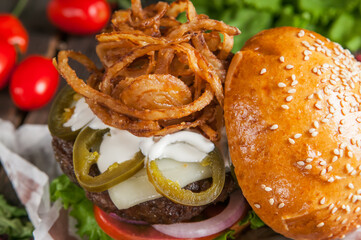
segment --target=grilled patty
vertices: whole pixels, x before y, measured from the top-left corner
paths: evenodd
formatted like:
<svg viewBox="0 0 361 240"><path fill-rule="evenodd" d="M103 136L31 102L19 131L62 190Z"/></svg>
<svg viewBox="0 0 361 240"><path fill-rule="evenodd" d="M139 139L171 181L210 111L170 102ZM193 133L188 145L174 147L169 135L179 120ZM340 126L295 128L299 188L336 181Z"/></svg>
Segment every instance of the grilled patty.
<svg viewBox="0 0 361 240"><path fill-rule="evenodd" d="M203 206L187 206L175 203L164 197L144 202L129 208L120 210L114 205L107 191L101 192L99 193L86 191L86 197L103 210L109 213L114 213L123 218L130 220L143 221L152 224L167 224L186 221L202 213L202 211L210 205L218 202L222 202L226 200L231 192L235 190L236 186L235 182L228 173L226 177L225 185L221 194L214 202ZM75 183L79 185L75 176L72 157L73 147L73 142L69 142L61 139L54 136L52 143L56 159L60 165L64 173ZM201 180L190 184L184 188L196 192L204 191L211 186L212 179ZM90 175L94 176L99 174L99 171L95 165L91 168Z"/></svg>

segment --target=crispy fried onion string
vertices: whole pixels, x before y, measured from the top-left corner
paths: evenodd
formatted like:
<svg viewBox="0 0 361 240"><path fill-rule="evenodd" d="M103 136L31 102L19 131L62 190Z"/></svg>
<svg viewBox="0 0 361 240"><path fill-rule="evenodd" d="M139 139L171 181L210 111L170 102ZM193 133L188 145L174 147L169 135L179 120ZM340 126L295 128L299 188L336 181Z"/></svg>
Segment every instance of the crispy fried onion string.
<svg viewBox="0 0 361 240"><path fill-rule="evenodd" d="M82 54L71 51L61 51L58 56L57 68L68 83L75 91L84 96L92 111L105 123L118 128L127 130L138 136L159 136L185 129L198 127L205 135L213 141L219 139L219 132L223 121L218 109L222 109L223 101L223 85L225 77L228 58L233 45L233 36L240 33L238 29L196 13L193 4L187 0L179 0L169 4L162 2L147 7L143 9L139 0L132 0L132 8L128 10L120 10L114 13L112 19L112 30L95 36L99 43L96 50L105 70L98 70L94 63ZM85 82L77 76L75 72L69 65L69 58L76 60L85 66L91 73L89 79ZM177 18L181 12L186 12L188 21L184 23L179 22Z"/></svg>

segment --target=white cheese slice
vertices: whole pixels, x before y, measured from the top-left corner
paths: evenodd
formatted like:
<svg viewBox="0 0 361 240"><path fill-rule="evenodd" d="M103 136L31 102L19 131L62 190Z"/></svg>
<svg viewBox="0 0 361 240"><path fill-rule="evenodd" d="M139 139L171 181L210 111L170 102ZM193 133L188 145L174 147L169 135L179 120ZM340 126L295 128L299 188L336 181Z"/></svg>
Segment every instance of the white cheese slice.
<svg viewBox="0 0 361 240"><path fill-rule="evenodd" d="M116 207L120 209L126 209L140 203L162 197L155 189L154 186L150 183L145 169L143 169L132 177L121 183L109 189L108 191L111 198ZM164 176L179 183L181 187L183 187L193 182L211 177L211 171L209 167L205 167L198 163L183 163L169 159L163 159L161 160L157 160L158 165Z"/></svg>

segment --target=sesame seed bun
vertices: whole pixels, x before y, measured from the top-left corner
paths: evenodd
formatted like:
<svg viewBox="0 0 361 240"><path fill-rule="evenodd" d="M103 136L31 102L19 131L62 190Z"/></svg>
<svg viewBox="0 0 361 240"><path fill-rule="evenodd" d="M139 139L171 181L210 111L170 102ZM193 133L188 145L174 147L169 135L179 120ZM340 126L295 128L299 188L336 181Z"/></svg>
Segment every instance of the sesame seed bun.
<svg viewBox="0 0 361 240"><path fill-rule="evenodd" d="M283 27L264 31L251 38L240 52L235 55L228 71L225 89L225 119L231 157L235 167L235 172L243 192L250 205L265 223L276 231L288 237L296 239L331 239L340 237L356 229L361 222L361 129L360 65L349 52L337 44L314 32L290 27Z"/></svg>

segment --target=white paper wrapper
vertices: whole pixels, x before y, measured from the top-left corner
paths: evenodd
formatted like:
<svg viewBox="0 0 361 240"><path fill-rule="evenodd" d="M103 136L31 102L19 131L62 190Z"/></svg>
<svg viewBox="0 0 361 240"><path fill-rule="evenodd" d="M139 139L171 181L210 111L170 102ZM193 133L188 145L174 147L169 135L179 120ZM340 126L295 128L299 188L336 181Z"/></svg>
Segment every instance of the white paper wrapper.
<svg viewBox="0 0 361 240"><path fill-rule="evenodd" d="M16 130L11 123L0 119L0 161L4 168L20 200L27 210L29 217L35 228L34 237L37 240L52 240L69 239L67 224L62 224L67 221L67 215L66 211L62 209L60 202L57 202L51 206L49 195L49 179L53 179L62 173L55 162L51 146L51 137L46 125L24 125Z"/></svg>
<svg viewBox="0 0 361 240"><path fill-rule="evenodd" d="M54 158L51 143L51 136L46 125L23 125L16 131L12 123L0 119L0 161L8 175L17 194L20 200L25 206L31 221L35 227L34 236L35 240L68 240L77 239L74 228L75 220L68 217L68 212L62 208L61 203L58 201L51 205L49 197L49 181L62 174ZM242 240L285 240L287 239L276 234L268 228L262 228L257 230L248 232L245 236L242 236ZM343 238L346 240L361 240L361 229Z"/></svg>

